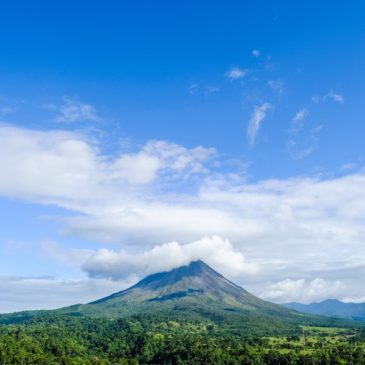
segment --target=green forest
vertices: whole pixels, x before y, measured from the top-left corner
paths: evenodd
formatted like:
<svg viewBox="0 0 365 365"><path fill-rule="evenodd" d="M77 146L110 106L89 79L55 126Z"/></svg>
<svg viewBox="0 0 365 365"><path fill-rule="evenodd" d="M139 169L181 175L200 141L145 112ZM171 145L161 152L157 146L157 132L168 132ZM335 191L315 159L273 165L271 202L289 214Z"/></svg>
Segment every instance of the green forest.
<svg viewBox="0 0 365 365"><path fill-rule="evenodd" d="M252 364L365 364L365 328L353 328L300 326L291 329L280 335L256 335L248 330L233 328L211 321L189 321L179 318L164 318L157 315L139 316L117 319L87 318L56 314L31 318L19 324L4 324L0 326L0 365L33 364L47 365L130 364Z"/></svg>
<svg viewBox="0 0 365 365"><path fill-rule="evenodd" d="M146 277L133 287L88 304L75 305L54 310L27 311L0 315L0 365L114 365L121 364L214 365L306 364L310 365L365 364L365 322L305 314L259 299L226 279L202 262L194 262L188 265L165 273L159 273Z"/></svg>

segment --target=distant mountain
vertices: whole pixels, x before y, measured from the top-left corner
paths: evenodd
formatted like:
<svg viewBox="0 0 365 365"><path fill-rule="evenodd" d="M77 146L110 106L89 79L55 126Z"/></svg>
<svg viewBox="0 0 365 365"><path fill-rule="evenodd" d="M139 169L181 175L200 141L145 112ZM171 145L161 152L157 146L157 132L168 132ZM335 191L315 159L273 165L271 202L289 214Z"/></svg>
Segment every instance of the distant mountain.
<svg viewBox="0 0 365 365"><path fill-rule="evenodd" d="M51 311L37 311L23 312L0 316L0 323L17 323L52 316L68 316L84 318L89 317L97 318L114 319L136 316L146 316L150 319L157 318L174 319L192 322L197 321L216 323L219 327L236 331L253 334L271 334L288 333L302 324L321 325L343 325L343 322L302 313L262 300L225 278L203 262L199 260L167 272L159 273L148 276L130 288L116 293L88 304L80 304Z"/></svg>
<svg viewBox="0 0 365 365"><path fill-rule="evenodd" d="M344 318L348 318L360 320L365 320L365 303L345 303L335 299L330 299L321 302L309 304L308 305L294 302L290 303L282 304L287 308L306 313L313 314L328 316Z"/></svg>

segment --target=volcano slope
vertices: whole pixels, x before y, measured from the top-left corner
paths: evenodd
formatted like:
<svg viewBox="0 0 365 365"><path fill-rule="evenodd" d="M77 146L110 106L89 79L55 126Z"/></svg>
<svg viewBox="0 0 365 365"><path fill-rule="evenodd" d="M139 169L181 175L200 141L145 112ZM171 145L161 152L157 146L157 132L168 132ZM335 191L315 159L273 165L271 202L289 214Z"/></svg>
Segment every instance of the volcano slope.
<svg viewBox="0 0 365 365"><path fill-rule="evenodd" d="M167 318L191 321L207 320L219 324L223 327L252 332L257 332L279 333L304 324L327 326L343 326L346 321L343 321L301 313L260 299L224 277L202 261L199 260L167 272L156 273L146 277L130 288L100 299L88 304L71 306L57 311L61 313L77 316L116 318L134 316L159 315Z"/></svg>
<svg viewBox="0 0 365 365"><path fill-rule="evenodd" d="M263 335L274 335L298 331L300 325L350 327L354 324L349 321L330 318L301 313L260 299L224 277L202 261L199 260L167 272L156 273L146 277L133 286L127 289L87 304L79 304L51 311L29 311L0 316L0 324L18 323L56 316L78 318L102 318L112 320L130 317L156 321L173 320L189 322L201 322L212 323L224 329L240 333Z"/></svg>

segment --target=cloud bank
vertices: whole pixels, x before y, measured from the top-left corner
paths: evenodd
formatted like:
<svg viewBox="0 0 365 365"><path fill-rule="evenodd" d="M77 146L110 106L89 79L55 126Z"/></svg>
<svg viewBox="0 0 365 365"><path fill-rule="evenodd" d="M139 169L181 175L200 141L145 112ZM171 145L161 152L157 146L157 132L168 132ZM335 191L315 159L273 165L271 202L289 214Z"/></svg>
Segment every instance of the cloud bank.
<svg viewBox="0 0 365 365"><path fill-rule="evenodd" d="M217 270L230 276L249 275L257 273L259 267L254 263L248 263L242 253L235 251L232 245L229 241L217 236L209 237L183 245L176 242L171 242L153 247L153 248L137 254L130 254L122 250L117 252L109 249L102 249L97 251L84 263L83 268L91 277L102 278L110 278L115 280L124 279L132 273L142 277L152 273L170 270L177 267L189 264L192 261L203 260Z"/></svg>
<svg viewBox="0 0 365 365"><path fill-rule="evenodd" d="M256 293L278 301L290 300L293 291L284 290L291 285L298 287L296 299L313 298L318 296L310 294L318 279L334 290L322 293L333 293L340 298L364 297L365 240L365 173L361 170L349 174L331 177L302 177L256 181L247 181L245 177L231 171L225 173L218 168L225 162L216 150L200 146L189 148L166 141L148 141L137 150L109 155L104 152L98 142L76 132L32 130L3 125L0 129L0 169L7 172L0 175L0 195L21 199L38 204L51 204L69 210L69 215L58 220L64 235L98 242L100 249L77 249L71 253L49 243L43 249L50 259L81 266L91 277L118 280L132 280L127 275L132 274L135 280L145 274L185 263L196 258L202 258L238 283ZM352 282L351 290L344 288L347 282ZM169 263L165 263L160 257L170 257ZM304 118L302 112L295 119Z"/></svg>

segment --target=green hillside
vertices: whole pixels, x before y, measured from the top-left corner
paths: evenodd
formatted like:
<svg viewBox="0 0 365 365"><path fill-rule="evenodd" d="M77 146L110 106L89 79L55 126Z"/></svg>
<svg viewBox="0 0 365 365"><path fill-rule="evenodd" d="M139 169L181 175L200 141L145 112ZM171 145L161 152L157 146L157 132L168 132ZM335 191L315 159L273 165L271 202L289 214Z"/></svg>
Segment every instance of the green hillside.
<svg viewBox="0 0 365 365"><path fill-rule="evenodd" d="M0 364L23 365L55 365L176 364L332 364L365 364L365 330L355 322L304 314L260 299L228 280L200 260L168 272L150 275L130 288L88 304L81 304L50 311L32 311L0 315Z"/></svg>

